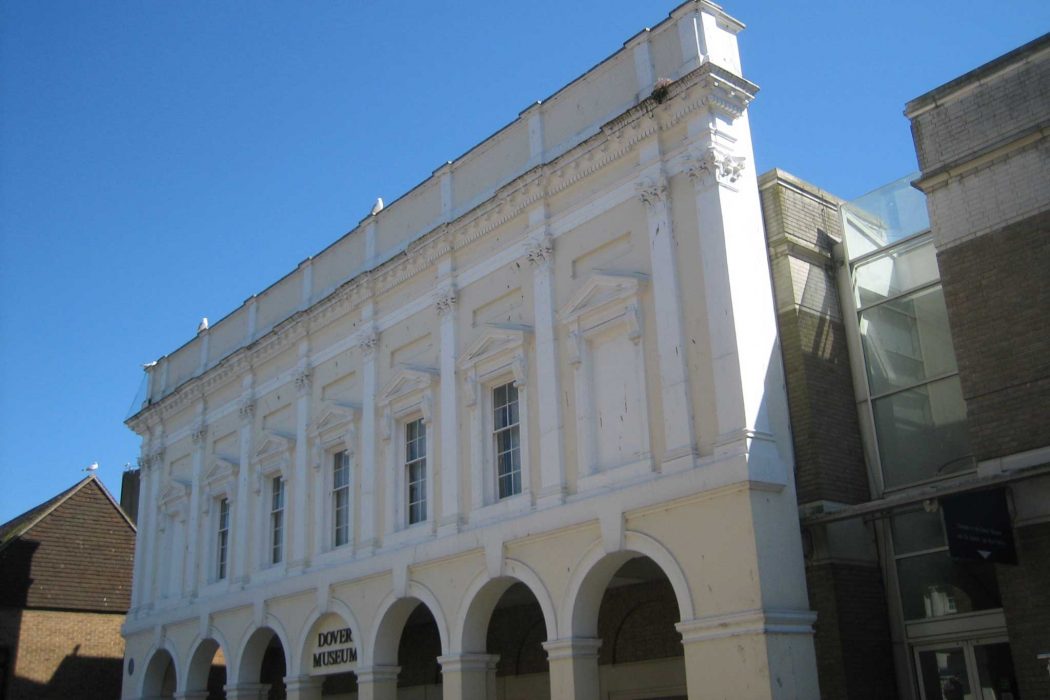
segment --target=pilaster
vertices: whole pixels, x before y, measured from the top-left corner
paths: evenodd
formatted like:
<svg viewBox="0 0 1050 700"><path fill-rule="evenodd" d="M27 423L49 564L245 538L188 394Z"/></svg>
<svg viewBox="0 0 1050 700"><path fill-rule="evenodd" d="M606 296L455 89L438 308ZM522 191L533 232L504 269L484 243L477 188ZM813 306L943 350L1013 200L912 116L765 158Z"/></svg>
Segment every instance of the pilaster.
<svg viewBox="0 0 1050 700"><path fill-rule="evenodd" d="M250 374L245 380L243 393L238 407L239 427L239 467L237 477L236 497L239 505L235 510L233 541L240 543L233 551L233 567L231 580L242 585L247 582L249 575L250 530L249 526L252 501L250 495L249 475L252 456L254 418L255 414L255 403L252 391L252 378Z"/></svg>
<svg viewBox="0 0 1050 700"><path fill-rule="evenodd" d="M695 450L695 439L693 433L693 418L682 326L681 298L677 272L677 249L670 212L668 181L660 174L641 180L637 185L637 192L646 209L651 256L655 319L657 328L657 347L660 364L660 371L664 448L662 470L666 472L693 466Z"/></svg>
<svg viewBox="0 0 1050 700"><path fill-rule="evenodd" d="M456 350L457 294L454 282L450 277L443 289L438 292L435 303L440 322L440 369L441 383L440 387L441 481L441 508L439 531L454 532L458 530L460 522L459 493L458 413L456 370Z"/></svg>
<svg viewBox="0 0 1050 700"><path fill-rule="evenodd" d="M776 428L786 430L786 424L774 427L773 419L786 421L786 400L777 341L776 320L757 190L751 164L750 138L743 103L737 113L710 113L689 126L697 133L698 148L691 153L685 169L693 183L698 226L707 320L711 349L716 419L715 436L708 436L715 456L741 455L746 459L746 479L784 486L790 474L790 456L786 460L776 442Z"/></svg>
<svg viewBox="0 0 1050 700"><path fill-rule="evenodd" d="M563 453L561 407L559 392L559 370L555 332L554 281L554 248L553 239L547 230L545 207L541 207L530 214L530 223L541 224L540 235L528 244L526 256L533 270L533 302L535 321L535 336L539 445L540 486L537 496L537 503L554 504L563 502L567 488Z"/></svg>
<svg viewBox="0 0 1050 700"><path fill-rule="evenodd" d="M364 335L358 346L362 359L362 432L365 437L361 445L360 476L360 497L358 542L360 551L367 554L374 550L376 543L376 522L375 501L377 496L375 488L375 472L377 460L376 445L377 428L376 420L377 364L377 353L379 342L378 333L373 328ZM365 309L367 317L371 317L371 302Z"/></svg>
<svg viewBox="0 0 1050 700"><path fill-rule="evenodd" d="M190 436L194 445L192 468L192 485L190 494L189 521L187 535L188 543L187 562L182 589L185 594L192 598L196 597L199 578L199 554L201 534L200 518L202 509L201 496L204 461L207 443L207 426L205 422L204 405L202 401L198 410L198 423Z"/></svg>
<svg viewBox="0 0 1050 700"><path fill-rule="evenodd" d="M309 362L309 342L304 340L299 345L299 362L295 371L294 382L297 396L296 403L296 438L294 450L293 482L289 501L298 505L304 512L308 512L310 506L308 456L308 429L310 418L310 410L312 371ZM307 530L310 518L292 516L288 523L291 527L290 550L288 560L288 568L292 570L302 570L309 561Z"/></svg>

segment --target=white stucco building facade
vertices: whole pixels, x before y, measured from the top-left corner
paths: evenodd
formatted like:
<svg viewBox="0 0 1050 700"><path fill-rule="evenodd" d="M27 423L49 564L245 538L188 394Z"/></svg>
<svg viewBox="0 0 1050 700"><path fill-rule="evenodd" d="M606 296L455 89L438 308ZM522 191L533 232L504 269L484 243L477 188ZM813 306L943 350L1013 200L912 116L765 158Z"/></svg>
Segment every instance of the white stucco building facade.
<svg viewBox="0 0 1050 700"><path fill-rule="evenodd" d="M142 436L140 516L132 606L127 619L124 698L206 697L220 658L226 697L493 698L812 698L818 695L780 357L747 112L756 87L742 77L735 35L743 26L710 2L686 2L656 27L633 36L621 50L462 156L149 369L148 397L127 424ZM509 668L499 626L525 608L535 611L538 660ZM634 615L633 594L662 588L669 599ZM654 654L650 635L674 636L676 650ZM439 676L414 682L405 666L439 668ZM434 644L405 642L408 628L429 630Z"/></svg>

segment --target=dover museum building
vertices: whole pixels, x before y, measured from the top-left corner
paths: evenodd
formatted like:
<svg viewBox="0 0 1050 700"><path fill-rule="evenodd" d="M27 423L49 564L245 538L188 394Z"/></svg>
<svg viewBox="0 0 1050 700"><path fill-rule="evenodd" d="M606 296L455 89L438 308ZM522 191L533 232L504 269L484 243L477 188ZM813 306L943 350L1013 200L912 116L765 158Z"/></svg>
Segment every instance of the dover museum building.
<svg viewBox="0 0 1050 700"><path fill-rule="evenodd" d="M815 366L798 359L796 338L776 325L793 290L808 290L833 268L819 248L838 224L819 211L832 198L786 176L756 177L747 109L758 88L742 76L736 37L743 26L708 0L690 0L602 62L424 181L225 317L147 368L147 391L127 423L142 438L138 531L123 673L123 698L462 700L814 699L833 685L835 656L880 670L850 697L892 697L894 663L888 648L918 630L882 632L886 648L838 632L822 606L885 615L880 572L844 540L802 536L798 493L832 505L808 514L812 526L850 517L838 531L863 533L862 519L884 506L868 506L863 461L846 431L805 427L792 402L795 443L788 422L789 388ZM860 462L856 496L816 493L794 461L822 464L845 448ZM847 361L821 372L822 381L843 377L842 424L857 429ZM930 652L932 684L944 681L952 656ZM870 583L871 599L838 587L845 573ZM806 562L836 546L853 549L823 568ZM824 222L810 244L795 235L807 216ZM807 458L807 435L828 441L818 461ZM814 328L842 329L842 320L824 309ZM820 409L839 395L814 381ZM845 471L835 466L820 483L832 486ZM779 206L783 226L762 220ZM767 230L777 251L770 275ZM844 671L842 688L862 676Z"/></svg>

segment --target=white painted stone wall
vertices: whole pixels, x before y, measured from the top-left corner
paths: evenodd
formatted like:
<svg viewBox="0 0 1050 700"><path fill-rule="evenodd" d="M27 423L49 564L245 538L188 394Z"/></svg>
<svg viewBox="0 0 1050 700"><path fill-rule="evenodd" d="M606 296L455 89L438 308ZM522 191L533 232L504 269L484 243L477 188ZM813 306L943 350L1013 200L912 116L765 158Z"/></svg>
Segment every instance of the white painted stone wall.
<svg viewBox="0 0 1050 700"><path fill-rule="evenodd" d="M552 698L592 698L631 680L597 666L593 641L600 598L617 567L632 556L649 556L671 581L679 605L687 693L742 698L816 698L815 666L798 528L782 373L746 109L756 89L740 76L735 36L742 26L709 2L688 2L605 61L413 190L153 367L149 402L128 423L142 438L141 522L127 650L141 671L126 678L124 698L149 695L160 648L172 655L180 692L196 692L205 653L216 642L226 656L230 697L250 697L264 638L276 632L288 656L289 697L314 698L320 692L304 661L316 620L338 615L358 639L360 697L393 697L391 676L402 622L420 601L431 610L441 634L444 697L478 697L487 614L479 602L515 580L529 586L545 615ZM491 425L491 390L510 381L519 389L523 493L496 499ZM418 419L426 431L426 518L410 525L406 503L405 430ZM349 543L333 542L333 462L345 450L350 467ZM278 475L286 487L284 560L270 563L270 488ZM224 498L231 510L227 574L218 577L218 520ZM648 98L658 77L675 78L665 97Z"/></svg>

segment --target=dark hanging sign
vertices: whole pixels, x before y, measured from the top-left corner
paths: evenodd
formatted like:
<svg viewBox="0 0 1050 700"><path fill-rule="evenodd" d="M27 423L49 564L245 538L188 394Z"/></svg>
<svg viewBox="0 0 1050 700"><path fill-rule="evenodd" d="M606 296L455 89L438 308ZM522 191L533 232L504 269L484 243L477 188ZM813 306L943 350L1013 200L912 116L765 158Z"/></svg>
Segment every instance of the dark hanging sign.
<svg viewBox="0 0 1050 700"><path fill-rule="evenodd" d="M940 499L950 557L958 559L986 561L1001 564L1018 564L1005 490L995 489L947 496Z"/></svg>

